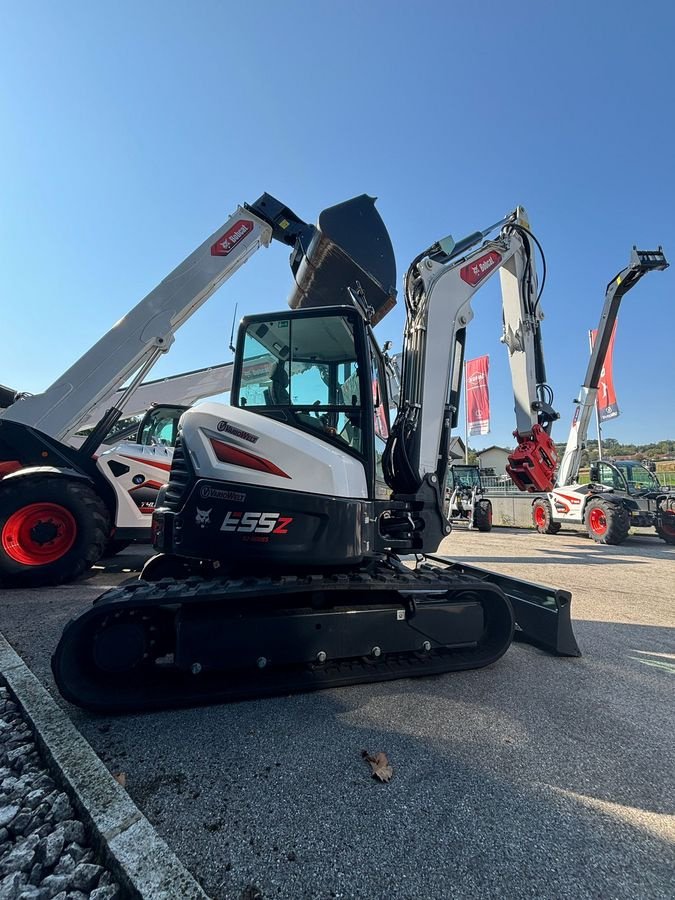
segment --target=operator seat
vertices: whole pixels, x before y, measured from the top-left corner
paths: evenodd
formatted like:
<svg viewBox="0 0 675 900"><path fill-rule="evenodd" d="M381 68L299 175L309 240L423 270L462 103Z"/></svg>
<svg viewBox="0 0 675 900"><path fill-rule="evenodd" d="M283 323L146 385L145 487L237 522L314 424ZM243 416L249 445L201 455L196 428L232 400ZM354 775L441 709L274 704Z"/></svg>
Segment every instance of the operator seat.
<svg viewBox="0 0 675 900"><path fill-rule="evenodd" d="M270 381L270 387L268 391L270 405L289 405L290 401L290 397L288 389L289 381L289 377L283 360L279 360L276 364L273 370Z"/></svg>
<svg viewBox="0 0 675 900"><path fill-rule="evenodd" d="M290 395L288 390L289 382L289 378L284 361L279 359L274 368L270 380L270 386L268 390L266 400L269 405L291 406ZM315 430L323 430L324 428L322 420L314 417L308 413L303 411L293 410L293 416L298 423L308 426Z"/></svg>

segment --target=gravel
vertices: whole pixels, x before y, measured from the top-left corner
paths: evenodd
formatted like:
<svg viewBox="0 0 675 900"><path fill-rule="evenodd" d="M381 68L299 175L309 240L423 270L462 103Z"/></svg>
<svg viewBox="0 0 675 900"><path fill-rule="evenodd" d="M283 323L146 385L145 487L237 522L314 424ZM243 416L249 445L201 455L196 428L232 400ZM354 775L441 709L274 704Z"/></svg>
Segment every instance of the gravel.
<svg viewBox="0 0 675 900"><path fill-rule="evenodd" d="M44 765L29 728L6 686L0 684L0 900L90 900L123 900L123 892L108 871L97 863L94 851L88 844L84 824L76 818L69 796L60 790Z"/></svg>

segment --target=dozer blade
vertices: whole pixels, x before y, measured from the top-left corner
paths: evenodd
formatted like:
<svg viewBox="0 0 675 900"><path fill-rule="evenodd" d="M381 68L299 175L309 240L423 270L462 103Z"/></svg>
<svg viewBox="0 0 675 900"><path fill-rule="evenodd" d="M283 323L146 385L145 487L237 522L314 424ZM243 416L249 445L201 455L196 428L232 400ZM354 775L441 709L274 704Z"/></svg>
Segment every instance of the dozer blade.
<svg viewBox="0 0 675 900"><path fill-rule="evenodd" d="M430 555L427 559L448 567L452 572L473 577L497 586L505 593L511 603L516 624L515 638L532 643L558 655L577 657L581 655L573 630L571 619L571 593L565 590L546 587L454 561L446 557Z"/></svg>
<svg viewBox="0 0 675 900"><path fill-rule="evenodd" d="M375 199L366 195L362 195L322 211L307 246L296 245L290 264L297 284L288 301L291 308L343 305L353 305L349 289L356 291L361 287L367 306L373 310L371 322L376 325L396 303L396 266L392 244L385 225L375 207Z"/></svg>

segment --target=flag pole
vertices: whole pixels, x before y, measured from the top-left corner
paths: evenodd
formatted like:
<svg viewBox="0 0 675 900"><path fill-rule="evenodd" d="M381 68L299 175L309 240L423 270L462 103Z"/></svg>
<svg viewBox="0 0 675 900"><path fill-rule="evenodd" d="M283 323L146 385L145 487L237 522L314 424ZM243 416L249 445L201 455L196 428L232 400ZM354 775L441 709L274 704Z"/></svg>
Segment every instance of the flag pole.
<svg viewBox="0 0 675 900"><path fill-rule="evenodd" d="M468 455L469 451L468 444L468 423L469 419L468 406L468 391L467 368L467 361L465 360L463 364L464 366L464 376L465 408L465 464L468 464Z"/></svg>
<svg viewBox="0 0 675 900"><path fill-rule="evenodd" d="M600 418L597 393L596 395L595 402L595 417L597 430L598 460L602 461L602 442ZM589 338L589 344L591 355L593 348L593 343L592 330L589 330L588 334Z"/></svg>

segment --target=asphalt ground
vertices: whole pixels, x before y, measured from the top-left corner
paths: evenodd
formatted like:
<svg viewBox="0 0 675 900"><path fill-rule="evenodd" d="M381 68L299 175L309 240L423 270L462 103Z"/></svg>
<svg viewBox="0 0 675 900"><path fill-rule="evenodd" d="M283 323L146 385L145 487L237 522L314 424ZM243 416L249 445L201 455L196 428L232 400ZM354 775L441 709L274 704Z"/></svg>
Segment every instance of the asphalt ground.
<svg viewBox="0 0 675 900"><path fill-rule="evenodd" d="M75 585L49 589L0 592L0 629L56 698L113 773L125 772L127 791L212 898L430 898L670 898L675 895L675 609L673 594L675 549L650 536L633 537L622 547L599 547L575 532L544 536L504 528L485 534L457 529L440 549L445 555L508 574L572 590L575 630L583 658L557 659L525 644L514 644L500 663L480 671L210 707L122 717L96 717L66 705L57 695L48 662L64 623L103 590L128 577L142 560L129 549ZM361 750L386 751L395 773L388 785L374 782Z"/></svg>

